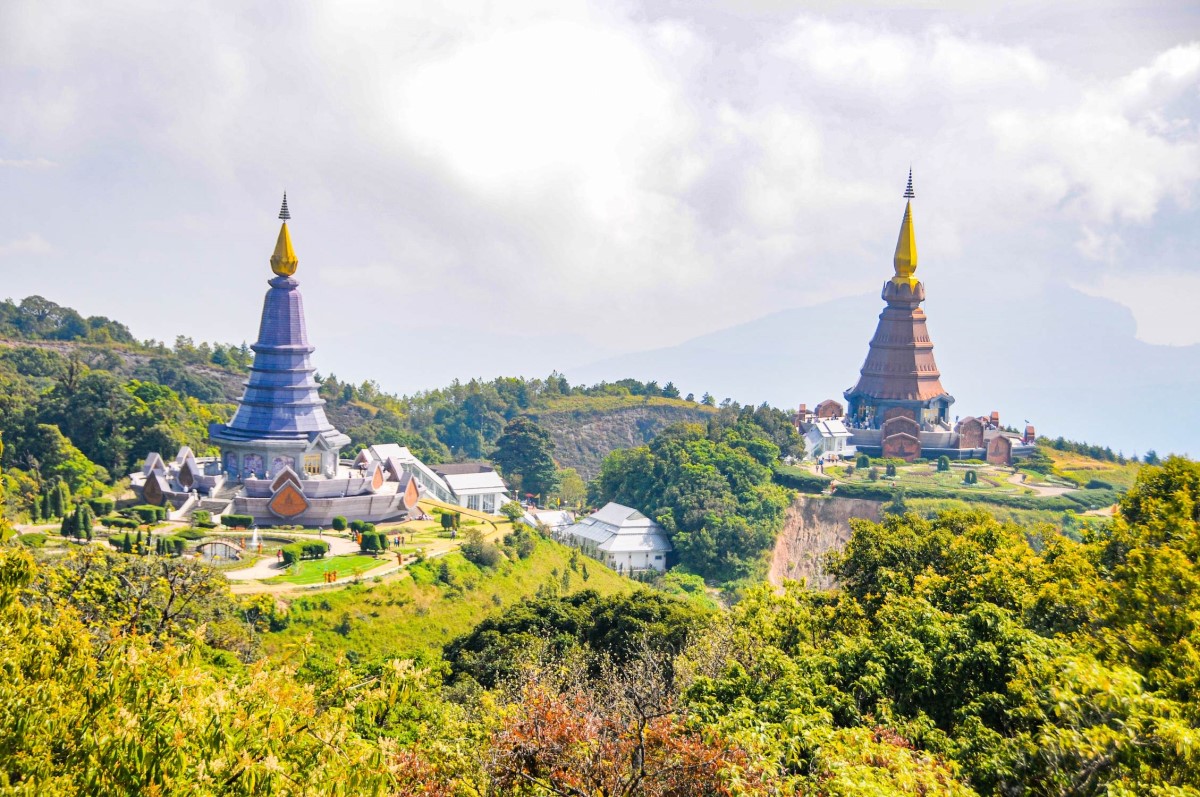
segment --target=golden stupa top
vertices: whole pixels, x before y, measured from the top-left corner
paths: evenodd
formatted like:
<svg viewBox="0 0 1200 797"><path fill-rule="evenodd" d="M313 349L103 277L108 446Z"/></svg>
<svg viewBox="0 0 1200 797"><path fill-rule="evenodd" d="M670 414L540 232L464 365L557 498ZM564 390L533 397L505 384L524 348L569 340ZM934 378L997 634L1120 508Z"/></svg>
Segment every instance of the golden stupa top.
<svg viewBox="0 0 1200 797"><path fill-rule="evenodd" d="M283 201L279 217L283 221L274 251L270 259L271 268L276 275L284 277L291 277L295 272L298 265L298 259L294 251L287 224L290 214L287 204L286 193L284 193Z"/></svg>
<svg viewBox="0 0 1200 797"><path fill-rule="evenodd" d="M907 188L904 195L907 200L906 207L899 235L894 257L895 276L891 280L893 284L900 285L906 284L914 290L919 281L914 275L918 264L918 257L912 218L911 199L915 197L912 186L912 172L910 168Z"/></svg>

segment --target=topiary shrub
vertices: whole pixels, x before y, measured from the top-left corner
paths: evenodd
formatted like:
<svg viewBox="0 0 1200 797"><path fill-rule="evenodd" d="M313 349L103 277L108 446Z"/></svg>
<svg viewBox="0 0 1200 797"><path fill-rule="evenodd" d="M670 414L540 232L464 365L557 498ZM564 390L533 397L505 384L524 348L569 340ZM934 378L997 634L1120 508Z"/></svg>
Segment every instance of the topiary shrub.
<svg viewBox="0 0 1200 797"><path fill-rule="evenodd" d="M227 514L222 516L222 523L229 528L249 528L253 523L253 516L241 514Z"/></svg>
<svg viewBox="0 0 1200 797"><path fill-rule="evenodd" d="M967 471L964 477L964 483L968 485L973 485L977 484L978 480L978 475L976 471L972 469Z"/></svg>
<svg viewBox="0 0 1200 797"><path fill-rule="evenodd" d="M856 468L861 469L870 467L870 457L864 453L857 455L855 463Z"/></svg>
<svg viewBox="0 0 1200 797"><path fill-rule="evenodd" d="M949 456L943 455L937 459L937 471L942 472L948 472L951 466Z"/></svg>
<svg viewBox="0 0 1200 797"><path fill-rule="evenodd" d="M115 499L108 497L94 498L88 499L88 503L96 516L102 516L111 514L115 508Z"/></svg>
<svg viewBox="0 0 1200 797"><path fill-rule="evenodd" d="M375 531L366 530L361 533L360 549L365 552L374 553L385 550L387 546L387 539L385 535Z"/></svg>
<svg viewBox="0 0 1200 797"><path fill-rule="evenodd" d="M349 529L356 534L362 533L365 529L366 524L364 521L356 519L349 522Z"/></svg>
<svg viewBox="0 0 1200 797"><path fill-rule="evenodd" d="M183 539L193 541L200 540L207 536L204 532L194 528L185 528L175 533L175 535Z"/></svg>
<svg viewBox="0 0 1200 797"><path fill-rule="evenodd" d="M347 519L343 516L339 516L332 517L331 526L336 531L345 531L347 528Z"/></svg>
<svg viewBox="0 0 1200 797"><path fill-rule="evenodd" d="M149 525L166 520L168 510L164 507L146 504L132 507L124 511L144 525Z"/></svg>
<svg viewBox="0 0 1200 797"><path fill-rule="evenodd" d="M885 475L888 477L895 477L897 474L897 467L895 463L888 462L885 467Z"/></svg>

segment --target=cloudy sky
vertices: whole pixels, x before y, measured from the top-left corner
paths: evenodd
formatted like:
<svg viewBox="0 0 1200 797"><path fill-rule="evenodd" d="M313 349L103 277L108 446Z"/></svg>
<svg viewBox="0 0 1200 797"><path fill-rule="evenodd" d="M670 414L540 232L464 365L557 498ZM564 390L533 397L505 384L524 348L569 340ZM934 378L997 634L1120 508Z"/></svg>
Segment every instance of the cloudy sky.
<svg viewBox="0 0 1200 797"><path fill-rule="evenodd" d="M545 374L625 352L669 345L778 311L877 290L890 268L907 169L914 167L920 276L949 296L990 296L1020 321L1020 297L1060 283L1127 305L1145 342L1178 345L1199 343L1200 7L1194 3L1007 3L1002 10L931 10L932 3L642 2L427 2L187 3L5 0L0 10L0 264L4 296L39 294L84 311L124 319L139 337L252 341L285 187L319 368L404 391L471 375Z"/></svg>

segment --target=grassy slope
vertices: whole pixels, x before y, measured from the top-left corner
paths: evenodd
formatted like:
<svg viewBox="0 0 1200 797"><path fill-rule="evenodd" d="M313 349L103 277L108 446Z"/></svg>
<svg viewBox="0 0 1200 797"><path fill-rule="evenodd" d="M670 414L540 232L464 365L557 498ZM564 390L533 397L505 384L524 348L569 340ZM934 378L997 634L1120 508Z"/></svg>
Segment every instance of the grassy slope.
<svg viewBox="0 0 1200 797"><path fill-rule="evenodd" d="M454 552L444 558L454 574L455 587L448 587L435 581L442 557L410 569L413 575L377 584L366 583L333 591L310 594L289 600L290 626L283 631L265 634L264 643L269 655L280 657L311 633L315 647L332 656L350 650L365 658L400 656L437 651L449 640L467 631L490 614L536 593L539 588L551 583L561 590L561 574L569 570L570 549L544 539L530 558L503 564L485 573ZM580 572L571 572L569 591L591 588L605 595L632 590L640 586L590 559L581 556L578 564L587 566L590 578L584 583ZM351 629L344 635L334 630L346 615Z"/></svg>
<svg viewBox="0 0 1200 797"><path fill-rule="evenodd" d="M1140 465L1131 461L1123 464L1093 459L1077 453L1056 450L1047 446L1040 447L1054 461L1055 471L1070 479L1084 484L1093 479L1099 480L1112 484L1117 490L1126 491L1133 485Z"/></svg>

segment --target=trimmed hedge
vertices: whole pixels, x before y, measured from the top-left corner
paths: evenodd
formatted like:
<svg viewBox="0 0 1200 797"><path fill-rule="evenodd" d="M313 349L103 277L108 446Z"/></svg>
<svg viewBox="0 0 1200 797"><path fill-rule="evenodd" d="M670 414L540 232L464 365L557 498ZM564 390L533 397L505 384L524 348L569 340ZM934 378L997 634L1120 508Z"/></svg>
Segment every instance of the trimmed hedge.
<svg viewBox="0 0 1200 797"><path fill-rule="evenodd" d="M111 514L115 508L115 501L112 497L88 498L88 503L97 516L102 516Z"/></svg>
<svg viewBox="0 0 1200 797"><path fill-rule="evenodd" d="M194 528L185 528L175 533L176 536L186 540L193 541L200 540L207 536L204 532Z"/></svg>
<svg viewBox="0 0 1200 797"><path fill-rule="evenodd" d="M116 515L111 515L100 518L98 522L104 527L112 529L135 529L139 525L137 521Z"/></svg>
<svg viewBox="0 0 1200 797"><path fill-rule="evenodd" d="M286 545L281 549L283 563L288 566L303 559L317 559L324 558L329 549L329 544L319 540L307 540Z"/></svg>
<svg viewBox="0 0 1200 797"><path fill-rule="evenodd" d="M781 486L804 493L820 493L827 489L832 479L822 475L811 473L801 468L777 465L774 469L773 480Z"/></svg>
<svg viewBox="0 0 1200 797"><path fill-rule="evenodd" d="M369 552L373 553L385 550L388 546L388 537L385 533L374 531L364 531L361 536L360 549L365 552Z"/></svg>
<svg viewBox="0 0 1200 797"><path fill-rule="evenodd" d="M957 500L968 502L987 503L1021 509L1036 509L1057 511L1078 510L1088 501L1098 500L1100 496L1082 497L1088 493L1101 491L1085 491L1081 494L1071 494L1053 497L1007 495L981 491L941 489L905 484L905 499L926 498ZM878 501L891 501L893 492L889 486L867 483L847 483L838 485L835 493L838 497L855 498Z"/></svg>
<svg viewBox="0 0 1200 797"><path fill-rule="evenodd" d="M251 515L231 514L226 514L222 516L222 522L226 527L233 528L249 528L253 523L253 518Z"/></svg>
<svg viewBox="0 0 1200 797"><path fill-rule="evenodd" d="M149 525L166 520L168 510L164 507L146 504L135 506L125 510L128 513L143 524Z"/></svg>

